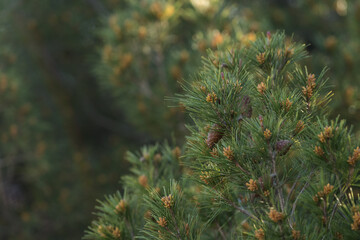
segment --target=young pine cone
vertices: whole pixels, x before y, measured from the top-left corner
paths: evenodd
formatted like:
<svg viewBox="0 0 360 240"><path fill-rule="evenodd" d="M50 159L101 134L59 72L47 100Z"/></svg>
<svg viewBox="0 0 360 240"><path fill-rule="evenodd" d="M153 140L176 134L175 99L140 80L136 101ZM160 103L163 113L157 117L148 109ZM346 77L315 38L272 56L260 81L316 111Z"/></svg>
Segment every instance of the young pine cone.
<svg viewBox="0 0 360 240"><path fill-rule="evenodd" d="M280 156L282 156L286 154L289 150L292 144L291 141L287 140L279 140L278 142L277 140L275 147Z"/></svg>
<svg viewBox="0 0 360 240"><path fill-rule="evenodd" d="M207 138L206 143L210 149L212 149L216 143L220 141L223 136L222 127L220 125L216 124L214 124L208 134Z"/></svg>

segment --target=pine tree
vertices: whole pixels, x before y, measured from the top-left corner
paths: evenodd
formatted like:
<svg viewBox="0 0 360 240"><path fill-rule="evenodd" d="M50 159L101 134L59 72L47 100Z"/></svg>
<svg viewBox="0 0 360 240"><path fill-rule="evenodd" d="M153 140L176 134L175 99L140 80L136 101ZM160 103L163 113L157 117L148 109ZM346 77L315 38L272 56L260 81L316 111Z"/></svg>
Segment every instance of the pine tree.
<svg viewBox="0 0 360 240"><path fill-rule="evenodd" d="M182 113L167 109L163 103L163 95L171 95L179 90L176 80L189 73L206 48L215 49L217 44L228 42L236 33L228 28L233 12L221 10L221 5L194 8L190 1L141 1L141 8L137 2L127 0L47 1L3 1L0 10L0 82L1 152L0 201L1 211L0 218L1 226L7 231L0 231L0 238L23 239L78 238L91 215L92 200L113 189L113 182L117 181L116 174L127 169L127 164L119 161L126 149L164 136L169 137L171 129L184 128ZM107 69L124 64L122 50L134 57L128 70L120 73L126 87L120 89L108 84L109 79L99 73L97 81L93 68L100 72L113 73ZM135 75L139 67L154 92L149 99L127 82L136 80ZM117 55L109 62L102 62L109 45L113 46L112 55ZM163 61L155 66L151 63L162 54L171 61ZM98 83L108 87L111 94L98 88ZM146 107L146 111L138 113L142 102ZM103 27L100 23L99 18L106 19ZM120 26L122 34L120 39L117 31ZM102 48L101 55L97 56L98 47ZM166 71L165 77L156 73ZM162 83L168 84L169 89L163 88ZM137 38L139 34L145 33L144 38ZM143 52L143 48L156 50ZM173 121L173 115L177 116L177 122ZM161 129L163 125L172 126Z"/></svg>
<svg viewBox="0 0 360 240"><path fill-rule="evenodd" d="M297 40L302 41L309 45L308 49L313 57L306 60L311 71L320 71L324 65L329 66L329 72L332 77L329 84L333 85L333 89L336 93L330 107L334 109L333 117L340 113L349 123L354 125L354 129L358 135L359 127L359 99L358 90L359 75L358 70L355 66L359 65L360 59L358 52L360 47L360 2L356 0L342 0L320 1L306 0L288 1L277 0L273 1L253 1L244 9L243 4L247 1L235 1L242 15L246 16L244 20L250 26L252 26L250 30L254 32L281 29L294 34Z"/></svg>
<svg viewBox="0 0 360 240"><path fill-rule="evenodd" d="M179 150L174 150L172 158L162 158L160 167L155 164L157 157L156 148L141 155L130 155L129 159L134 166L133 175L125 177L123 183L127 190L123 196L119 194L109 197L98 208L98 220L94 221L84 239L133 239L137 237L144 239L354 239L359 237L360 217L357 185L359 181L357 163L360 156L359 141L354 138L344 120L328 120L328 105L333 94L327 90L326 68L318 73L311 73L300 63L307 55L304 44L298 44L287 40L284 33L268 33L257 37L256 42L214 55L210 51L201 71L183 85L185 93L177 98L189 113L195 124L188 126L190 131L180 165L175 159ZM127 206L127 214L117 214L123 207ZM161 176L161 168L170 170ZM176 175L181 169L182 177Z"/></svg>
<svg viewBox="0 0 360 240"><path fill-rule="evenodd" d="M102 88L104 93L112 97L114 109L121 108L126 114L126 119L139 129L158 139L168 137L170 130L180 139L184 134L184 115L174 108L168 108L163 102L165 96L170 96L182 91L178 82L192 73L199 65L201 56L206 54L206 49L210 48L216 51L217 47L221 48L232 43L233 39L246 41L244 34L241 30L243 17L238 13L238 9L226 1L224 3L216 2L204 6L196 1L183 0L179 1L158 1L146 0L141 2L125 1L126 5L118 8L109 16L105 18L102 29L99 34L103 42L99 55L99 60L95 68L99 84Z"/></svg>

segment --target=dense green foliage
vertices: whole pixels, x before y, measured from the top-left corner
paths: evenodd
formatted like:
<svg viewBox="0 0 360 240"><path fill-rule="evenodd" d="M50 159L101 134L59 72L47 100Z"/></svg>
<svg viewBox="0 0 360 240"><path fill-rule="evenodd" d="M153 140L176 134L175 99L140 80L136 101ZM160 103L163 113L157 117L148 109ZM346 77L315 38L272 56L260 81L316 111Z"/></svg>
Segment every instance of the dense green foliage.
<svg viewBox="0 0 360 240"><path fill-rule="evenodd" d="M187 138L185 155L180 159L185 163L180 165L185 168L182 178L172 176L180 169L172 167L177 161L166 161L168 172L158 175L163 166L156 166L156 148L138 156L132 155L129 159L135 167L133 175L124 177L127 194L110 197L98 209L98 220L94 221L85 238L91 239L193 239L355 239L359 237L360 218L359 205L356 193L360 178L358 162L360 158L359 141L354 138L343 120L328 121L328 104L333 94L326 91L327 81L324 77L326 70L313 75L299 62L306 57L305 45L295 44L282 33L268 34L259 36L251 45L229 50L216 55L210 53L202 69L192 80L183 84L184 93L179 99L194 121L194 125L189 126L190 134ZM169 181L160 183L156 181L148 184L154 173L157 179L161 177ZM126 215L117 213L120 206L128 206ZM139 185L145 187L148 191L137 191ZM134 221L134 216L145 216ZM143 209L139 215L140 205Z"/></svg>
<svg viewBox="0 0 360 240"><path fill-rule="evenodd" d="M265 1L252 1L252 5L245 11L247 17L247 21L252 25L254 30L267 31L275 31L278 29L283 29L288 33L293 33L296 39L309 44L308 49L313 56L306 61L312 71L320 71L323 66L328 66L331 77L329 84L334 85L335 98L331 105L334 110L333 117L340 113L349 123L354 125L356 132L360 131L358 123L360 115L359 106L358 84L360 80L358 70L356 67L360 61L360 57L358 53L360 49L360 2L356 0L333 0L319 1L307 0L285 1Z"/></svg>
<svg viewBox="0 0 360 240"><path fill-rule="evenodd" d="M96 199L116 190L118 180L127 170L129 163L122 160L125 151L135 149L141 145L172 139L179 145L183 145L185 135L190 135L184 123L192 123L191 118L184 113L184 105L168 108L172 103L163 99L183 92L181 85L191 88L184 80L190 79L198 70L201 65L201 57L206 55L209 48L215 65L221 67L218 57L228 49L247 46L257 39L256 32L283 29L297 40L306 43L305 49L313 56L300 61L308 66L308 72L319 73L315 76L318 82L324 65L330 67L324 74L331 77L326 84L334 91L334 99L328 106L333 120L340 113L349 123L354 125L354 131L358 136L360 119L358 86L359 78L358 74L360 38L360 3L356 0L329 0L323 1L301 0L250 1L218 0L146 0L136 1L128 0L36 1L14 0L0 0L0 167L0 239L79 239L91 218L91 213ZM187 200L189 195L195 196L199 187L175 177L177 182L172 185L182 186L184 204L194 210ZM196 122L223 131L223 125L212 121L217 117L210 114L211 123L201 123L202 115L195 118ZM200 217L191 220L194 226L203 226L208 217L200 211ZM250 107L245 105L236 118L247 118ZM130 182L122 182L128 189L128 196L133 194ZM157 185L166 185L166 191L173 191L169 181ZM254 113L259 105L258 101L251 100ZM293 107L298 99L293 91L291 95ZM285 89L278 97L287 100ZM161 178L166 179L174 178L166 173ZM320 97L321 93L314 92L314 98ZM210 227L216 229L217 220ZM213 232L208 237L215 236Z"/></svg>

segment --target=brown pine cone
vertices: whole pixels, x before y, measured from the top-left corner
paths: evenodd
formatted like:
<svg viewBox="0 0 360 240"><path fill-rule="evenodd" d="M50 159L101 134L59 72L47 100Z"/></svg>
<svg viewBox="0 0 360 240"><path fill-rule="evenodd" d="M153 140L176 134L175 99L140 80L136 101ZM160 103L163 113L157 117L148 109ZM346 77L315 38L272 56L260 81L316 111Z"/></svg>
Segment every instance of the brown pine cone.
<svg viewBox="0 0 360 240"><path fill-rule="evenodd" d="M208 134L207 138L206 143L210 149L212 149L216 143L220 141L223 136L223 134L222 127L218 124L214 124Z"/></svg>

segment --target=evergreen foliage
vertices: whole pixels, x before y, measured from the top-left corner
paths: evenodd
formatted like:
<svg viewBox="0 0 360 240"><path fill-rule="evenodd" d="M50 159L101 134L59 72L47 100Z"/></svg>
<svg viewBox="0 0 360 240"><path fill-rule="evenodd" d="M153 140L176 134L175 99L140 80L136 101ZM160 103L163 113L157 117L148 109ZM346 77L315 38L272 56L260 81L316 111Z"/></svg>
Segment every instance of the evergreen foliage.
<svg viewBox="0 0 360 240"><path fill-rule="evenodd" d="M206 48L210 47L215 49L217 44L228 43L236 32L227 30L227 21L217 22L216 14L222 19L230 19L234 14L222 11L220 4L196 10L190 2L142 1L140 6L136 1L121 0L43 1L1 0L0 5L0 59L1 123L1 149L0 202L2 209L0 216L0 238L23 239L40 238L78 239L91 215L93 201L106 192L113 191L117 176L128 168L121 160L125 150L157 138L169 137L172 129L180 129L177 133L184 131L183 116L173 109L169 112L163 103L163 95L171 95L179 90L176 80L189 73ZM133 60L127 71L123 71L119 77L124 84L122 88L109 86L108 69L124 63L122 51L128 51ZM142 69L144 79L154 93L148 98L130 84L139 79L133 77ZM97 57L98 49L109 45L113 46L111 54L116 56L109 62L103 63L102 49ZM168 66L163 58L160 65L150 65L161 55L170 61ZM138 31L145 29L146 37L139 38ZM146 104L146 112L140 112L138 106ZM115 33L120 26L122 30L121 38ZM165 77L156 73L166 71ZM100 19L107 19L102 27ZM130 24L130 28L126 29L125 22ZM157 51L141 51L149 48ZM108 89L112 95L101 89ZM177 115L177 122L171 120ZM169 88L162 87L165 82ZM176 134L179 139L183 134ZM95 72L100 79L96 80ZM105 87L99 89L98 84Z"/></svg>
<svg viewBox="0 0 360 240"><path fill-rule="evenodd" d="M326 121L341 113L359 136L360 98L357 90L360 41L360 3L356 0L332 0L324 1L302 0L249 1L189 0L120 0L48 1L0 0L0 207L0 239L78 239L89 220L95 199L107 192L114 190L117 179L132 163L135 173L122 178L126 193L108 198L114 203L124 198L130 206L125 219L132 219L131 223L119 223L117 216L98 221L97 226L118 226L123 238L132 238L129 227L133 227L133 236L158 239L163 228L156 222L164 217L171 231L162 232L162 239L178 238L177 226L182 238L241 238L239 232L255 233L256 222L245 219L228 200L232 200L238 205L249 199L253 201L242 207L253 214L270 209L255 210L260 195L276 180L282 185L290 204L300 194L297 203L305 212L291 214L286 204L285 211L289 222L295 216L306 216L296 226L306 224L310 232L315 227L306 221L324 215L322 194L333 186L336 202L327 201L328 206L342 202L340 215L353 221L353 229L357 228L358 214L356 208L358 192L356 176L357 142L341 120ZM121 160L126 149L169 137L173 132L177 143L183 144L184 133L189 133L185 156L177 161L168 145L145 148L137 156L128 156L129 164ZM280 29L294 34L295 39L304 42L312 57L306 58L303 46L295 44L291 49L290 39L277 34L253 44L257 32ZM253 166L267 158L270 144L275 148L278 178L266 179L266 164L257 168ZM159 207L159 199L171 195L175 198L173 214L180 222L178 227L167 210ZM182 92L181 84L185 92L177 108L167 108L163 98ZM238 165L250 173L241 175L225 159L246 159L246 165ZM183 82L198 69L207 49L212 50L202 72L194 76L194 81ZM331 222L338 224L338 228L348 229L348 221L340 221L335 212ZM187 108L196 124L185 128L186 116L182 111ZM311 174L314 184L308 184L306 176L310 168L323 170ZM349 186L344 185L347 166L354 166L350 173ZM325 91L329 85L334 91L334 100L327 105L332 94ZM158 152L167 160L158 165ZM92 229L92 238L105 238ZM333 228L328 238L340 236ZM148 183L149 187L139 187L139 180ZM253 195L245 193L249 187L256 190ZM152 219L142 218L151 209ZM220 184L222 192L209 188ZM272 204L282 211L272 195ZM266 238L273 238L264 226ZM242 50L228 51L233 45ZM349 233L343 238L357 238ZM314 212L313 202L320 206ZM229 198L213 201L224 195ZM106 199L101 206L110 206ZM337 168L335 176L328 173ZM313 235L319 236L323 228ZM323 65L330 67L322 72ZM174 189L181 188L181 195ZM148 156L145 152L156 151ZM264 142L265 134L270 140Z"/></svg>
<svg viewBox="0 0 360 240"><path fill-rule="evenodd" d="M148 0L137 2L125 1L125 6L114 11L109 17L105 18L103 29L99 33L103 43L100 53L100 58L95 71L98 76L98 81L105 93L112 97L114 101L113 107L123 109L126 114L126 118L139 129L146 132L155 138L168 137L170 131L174 132L177 137L183 137L185 131L183 114L175 108L168 108L163 102L164 96L171 96L181 91L178 83L195 71L199 65L201 56L205 54L208 48L215 50L231 44L233 40L246 41L243 30L244 21L237 8L232 4L226 1L222 3L216 1L204 6L200 2L187 0L175 1L156 1Z"/></svg>
<svg viewBox="0 0 360 240"><path fill-rule="evenodd" d="M283 33L268 34L259 36L255 42L215 55L210 52L200 72L190 81L183 83L184 94L179 96L179 101L189 113L195 124L188 126L190 133L186 142L185 153L181 160L182 177L173 177L175 171L179 171L174 165L178 161L166 161L167 169L174 169L161 176L165 181L150 181L155 166L155 154L131 155L129 159L135 168L133 175L125 177L126 195L110 197L99 207L98 218L89 229L85 239L128 239L128 229L138 229L131 238L154 239L354 239L359 238L360 217L357 189L359 181L357 161L360 157L359 141L354 139L344 120L328 120L328 104L333 94L326 89L326 69L318 73L311 73L300 63L306 56L305 45L295 43ZM136 207L126 209L132 214L141 208L147 209L145 220L141 219L144 214L134 214L141 218L132 225L122 224L133 219L124 215L115 215L116 208L125 198L129 207L133 205L132 201L137 201ZM146 177L146 184L141 184L140 175ZM142 186L142 191L136 191Z"/></svg>
<svg viewBox="0 0 360 240"><path fill-rule="evenodd" d="M356 0L341 0L319 1L307 0L285 1L270 1L262 0L260 1L253 1L244 8L243 5L247 1L237 1L237 6L243 10L239 11L245 16L245 21L252 26L250 30L255 32L282 29L288 32L293 33L297 40L309 44L308 49L313 57L306 60L311 71L319 71L325 65L329 67L329 73L332 77L329 84L333 85L333 89L335 93L334 100L331 104L334 113L333 117L340 113L350 124L354 125L357 135L359 130L359 100L358 89L359 75L358 70L355 66L359 65L360 59L358 52L360 48L360 2Z"/></svg>

